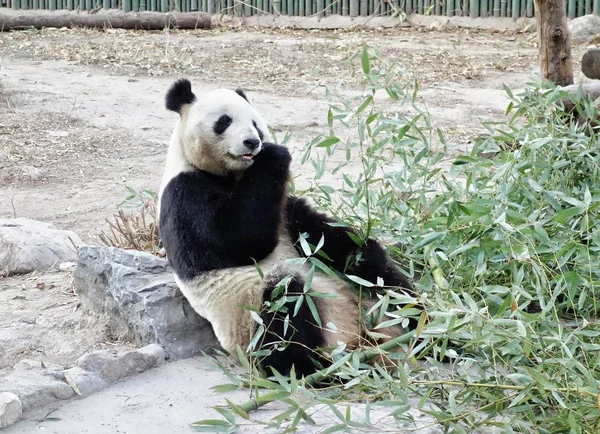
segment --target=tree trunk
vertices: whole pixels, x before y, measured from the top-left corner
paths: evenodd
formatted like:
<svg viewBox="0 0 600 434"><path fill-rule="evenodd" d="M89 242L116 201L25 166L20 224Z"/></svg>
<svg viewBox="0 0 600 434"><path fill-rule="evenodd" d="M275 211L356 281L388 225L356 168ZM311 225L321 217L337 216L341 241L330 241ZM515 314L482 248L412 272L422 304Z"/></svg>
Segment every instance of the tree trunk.
<svg viewBox="0 0 600 434"><path fill-rule="evenodd" d="M573 84L573 69L570 42L570 38L565 10L564 0L535 0L535 12L537 20L540 46L541 76L559 86L564 86Z"/></svg>
<svg viewBox="0 0 600 434"><path fill-rule="evenodd" d="M109 28L155 30L161 30L166 27L184 29L211 28L211 14L201 13L194 12L190 13L130 12L115 11L101 12L93 14L79 12L61 11L41 11L37 10L15 11L0 9L0 32L30 28L40 29L50 27L59 28L66 27Z"/></svg>

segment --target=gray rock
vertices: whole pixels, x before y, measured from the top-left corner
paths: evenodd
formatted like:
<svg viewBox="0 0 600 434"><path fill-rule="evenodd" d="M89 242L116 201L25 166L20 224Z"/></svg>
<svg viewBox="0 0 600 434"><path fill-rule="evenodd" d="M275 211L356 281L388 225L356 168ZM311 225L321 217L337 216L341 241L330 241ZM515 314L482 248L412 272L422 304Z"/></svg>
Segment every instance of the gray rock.
<svg viewBox="0 0 600 434"><path fill-rule="evenodd" d="M0 429L5 428L13 424L19 420L22 416L23 411L21 402L19 398L15 393L4 392L0 394Z"/></svg>
<svg viewBox="0 0 600 434"><path fill-rule="evenodd" d="M101 378L108 383L111 384L129 376L148 370L165 362L166 354L160 345L156 344L152 344L148 347L141 350L125 351L109 350L93 352L84 356L77 360L76 366L88 371L96 373Z"/></svg>
<svg viewBox="0 0 600 434"><path fill-rule="evenodd" d="M76 366L65 371L64 370L65 381L72 382L77 388L77 393L84 397L106 388L110 385L95 372L88 371L82 368Z"/></svg>
<svg viewBox="0 0 600 434"><path fill-rule="evenodd" d="M123 379L156 367L165 363L166 353L159 344L152 344L143 348L134 350L127 349L123 350L113 349L94 352L83 356L76 361L76 366L64 371L65 379L75 385L79 394L87 396Z"/></svg>
<svg viewBox="0 0 600 434"><path fill-rule="evenodd" d="M568 24L571 40L577 42L588 41L599 33L600 33L600 17L592 14L587 15L569 20Z"/></svg>
<svg viewBox="0 0 600 434"><path fill-rule="evenodd" d="M74 275L75 290L81 298L84 307L104 312L111 317L111 332L116 336L132 340L139 345L157 343L163 346L169 357L183 359L220 346L208 321L196 314L178 288L166 260L144 252L106 247L82 246L79 251L77 266Z"/></svg>
<svg viewBox="0 0 600 434"><path fill-rule="evenodd" d="M50 224L37 221L26 218L0 219L0 276L21 273L26 273L40 269L47 269L66 261L74 261L77 256L76 249L82 242L75 232L60 230Z"/></svg>
<svg viewBox="0 0 600 434"><path fill-rule="evenodd" d="M69 399L75 395L74 391L65 380L61 371L54 371L43 366L40 361L24 360L14 366L10 373L5 377L0 379L0 392L8 392L16 394L20 398L23 413L42 407L58 400Z"/></svg>

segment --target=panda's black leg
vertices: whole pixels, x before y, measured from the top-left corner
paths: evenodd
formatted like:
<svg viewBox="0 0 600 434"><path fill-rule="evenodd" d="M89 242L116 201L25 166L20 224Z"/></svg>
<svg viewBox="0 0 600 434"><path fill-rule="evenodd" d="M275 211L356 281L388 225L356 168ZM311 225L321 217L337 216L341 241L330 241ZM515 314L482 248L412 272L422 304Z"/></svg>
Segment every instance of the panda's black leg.
<svg viewBox="0 0 600 434"><path fill-rule="evenodd" d="M289 300L277 312L268 312L269 308L264 308L260 315L266 330L262 340L261 348L271 350L270 354L262 359L261 364L265 369L271 367L284 375L289 375L292 364L298 377L310 375L318 369L313 360L323 363L326 361L314 350L323 346L324 342L322 329L316 324L312 312L304 300L294 316L296 301L295 295L303 294L304 281L300 276L294 275L288 285L286 294L293 299ZM265 291L263 295L263 301L276 301L271 299L277 283L288 275L282 270L265 276ZM286 316L290 317L286 326Z"/></svg>
<svg viewBox="0 0 600 434"><path fill-rule="evenodd" d="M357 234L352 228L336 226L331 226L330 223L335 223L334 219L313 209L304 199L289 195L286 209L287 226L291 239L295 241L300 234L307 233L309 242L315 246L324 235L324 242L323 251L332 260L328 263L339 272L356 275L373 283L377 283L377 277L382 278L385 286L401 287L408 291L412 288L407 279L403 276L387 255L385 250L377 241L370 239L361 248L347 233ZM356 256L361 253L360 259L357 263Z"/></svg>

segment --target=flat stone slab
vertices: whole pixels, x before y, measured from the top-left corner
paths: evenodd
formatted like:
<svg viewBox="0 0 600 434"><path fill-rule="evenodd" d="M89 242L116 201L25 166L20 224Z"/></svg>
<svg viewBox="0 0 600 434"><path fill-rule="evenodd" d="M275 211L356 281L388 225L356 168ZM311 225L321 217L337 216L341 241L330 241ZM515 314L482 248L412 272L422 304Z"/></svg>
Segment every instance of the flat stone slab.
<svg viewBox="0 0 600 434"><path fill-rule="evenodd" d="M27 273L37 270L48 269L57 266L61 263L75 260L77 256L77 249L82 243L81 239L72 231L61 230L50 224L26 218L18 218L10 219L0 218L0 276L23 273Z"/></svg>
<svg viewBox="0 0 600 434"><path fill-rule="evenodd" d="M197 314L191 307L179 290L166 260L144 252L107 247L83 246L79 251L74 278L75 291L80 297L84 307L105 313L110 317L110 332L116 336L135 342L138 346L157 343L163 347L170 358L185 358L220 347L209 322Z"/></svg>

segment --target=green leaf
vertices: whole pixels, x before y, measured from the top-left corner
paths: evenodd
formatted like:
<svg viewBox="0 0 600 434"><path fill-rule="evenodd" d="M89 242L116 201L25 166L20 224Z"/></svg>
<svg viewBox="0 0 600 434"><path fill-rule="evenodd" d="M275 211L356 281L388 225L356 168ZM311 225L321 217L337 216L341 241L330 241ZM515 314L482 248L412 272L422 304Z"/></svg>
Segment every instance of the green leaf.
<svg viewBox="0 0 600 434"><path fill-rule="evenodd" d="M214 411L215 410L221 414L231 425L234 425L236 422L235 418L232 413L228 410L224 408L220 407L214 407ZM231 405L230 401L226 399L226 401L231 407Z"/></svg>
<svg viewBox="0 0 600 434"><path fill-rule="evenodd" d="M375 286L374 284L359 277L354 275L350 275L346 274L346 277L352 281L362 286L367 287L371 287Z"/></svg>
<svg viewBox="0 0 600 434"><path fill-rule="evenodd" d="M326 430L319 431L320 434L328 434L345 430L346 428L346 424L337 424L324 429Z"/></svg>
<svg viewBox="0 0 600 434"><path fill-rule="evenodd" d="M309 245L305 238L302 236L300 236L299 239L301 247L304 253L307 257L311 256L312 253Z"/></svg>
<svg viewBox="0 0 600 434"><path fill-rule="evenodd" d="M322 325L320 317L318 311L310 294L307 294L306 299L307 304L315 321L319 327L322 327Z"/></svg>
<svg viewBox="0 0 600 434"><path fill-rule="evenodd" d="M223 433L230 433L235 432L237 427L233 426L229 423L222 420L217 420L207 419L194 422L189 425L196 431L204 432Z"/></svg>
<svg viewBox="0 0 600 434"><path fill-rule="evenodd" d="M312 284L313 279L316 266L312 264L305 278L304 286L303 287L303 291L305 294L309 291Z"/></svg>
<svg viewBox="0 0 600 434"><path fill-rule="evenodd" d="M361 58L361 62L362 70L365 75L369 75L371 71L369 54L366 46L364 46L363 49Z"/></svg>
<svg viewBox="0 0 600 434"><path fill-rule="evenodd" d="M555 214L553 218L553 220L559 223L564 224L566 223L566 221L574 217L583 213L584 212L584 208L576 207L572 207L563 210Z"/></svg>
<svg viewBox="0 0 600 434"><path fill-rule="evenodd" d="M234 391L239 389L239 386L238 386L234 384L222 384L220 385L216 385L211 387L210 389L214 391L216 393L226 393Z"/></svg>
<svg viewBox="0 0 600 434"><path fill-rule="evenodd" d="M321 148L329 148L334 145L338 143L340 139L336 137L328 137L320 142L320 143L316 145L316 147Z"/></svg>

